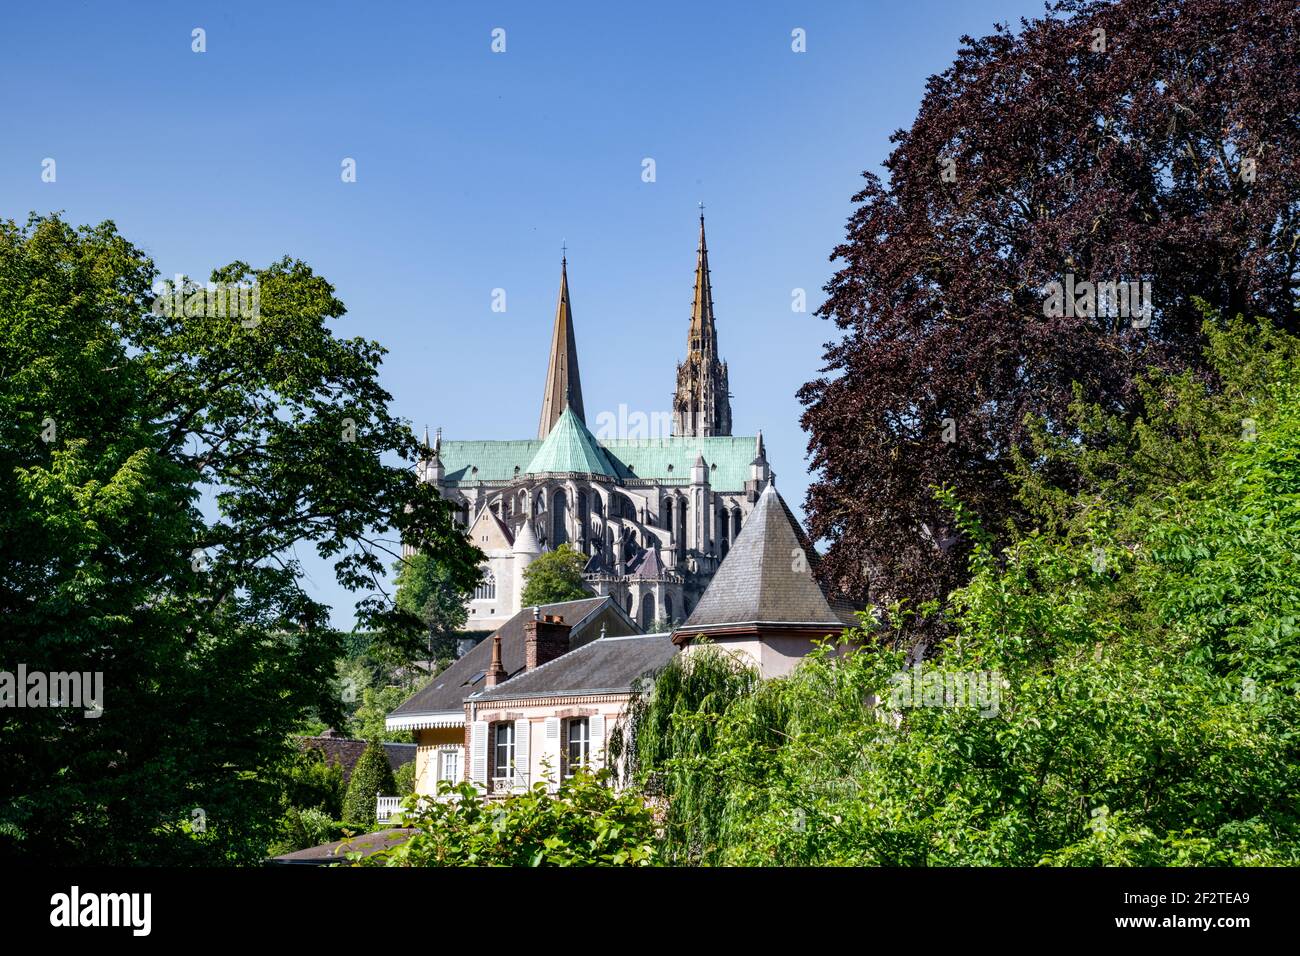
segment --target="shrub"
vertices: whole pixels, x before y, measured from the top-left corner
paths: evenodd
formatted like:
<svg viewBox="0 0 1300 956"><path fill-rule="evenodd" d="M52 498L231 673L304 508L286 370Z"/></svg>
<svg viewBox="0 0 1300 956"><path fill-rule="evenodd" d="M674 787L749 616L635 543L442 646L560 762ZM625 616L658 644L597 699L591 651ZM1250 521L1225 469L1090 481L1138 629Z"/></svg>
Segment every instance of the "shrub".
<svg viewBox="0 0 1300 956"><path fill-rule="evenodd" d="M343 804L343 820L346 825L373 829L376 824L376 795L397 795L397 785L383 746L378 740L371 740L354 767Z"/></svg>
<svg viewBox="0 0 1300 956"><path fill-rule="evenodd" d="M612 790L608 770L594 774L582 771L563 782L556 794L548 794L545 782L499 801L487 801L472 784L440 785L443 802L410 797L406 799L406 820L417 831L404 845L353 862L369 866L643 866L656 864L655 832L652 812L640 795Z"/></svg>

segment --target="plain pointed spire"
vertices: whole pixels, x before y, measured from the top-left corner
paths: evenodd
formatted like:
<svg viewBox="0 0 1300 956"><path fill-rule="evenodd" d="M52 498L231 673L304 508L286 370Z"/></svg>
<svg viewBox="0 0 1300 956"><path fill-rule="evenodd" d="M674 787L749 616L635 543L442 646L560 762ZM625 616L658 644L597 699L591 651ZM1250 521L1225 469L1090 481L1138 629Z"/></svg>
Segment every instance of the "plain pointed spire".
<svg viewBox="0 0 1300 956"><path fill-rule="evenodd" d="M538 438L545 439L567 405L579 419L585 422L574 327L567 277L567 256L563 256L560 286L539 424Z"/></svg>

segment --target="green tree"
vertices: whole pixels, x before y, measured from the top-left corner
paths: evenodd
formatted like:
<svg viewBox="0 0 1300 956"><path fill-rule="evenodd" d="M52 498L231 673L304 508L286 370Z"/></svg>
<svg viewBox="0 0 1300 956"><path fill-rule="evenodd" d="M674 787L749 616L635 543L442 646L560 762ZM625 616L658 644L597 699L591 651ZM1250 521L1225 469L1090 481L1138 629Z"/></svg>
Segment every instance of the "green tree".
<svg viewBox="0 0 1300 956"><path fill-rule="evenodd" d="M102 717L65 707L0 708L0 858L59 864L259 861L277 828L280 782L271 770L290 752L289 733L313 712L335 726L340 715L329 690L341 639L328 625L328 609L302 588L296 551L306 547L332 562L340 584L358 593L362 621L392 641L423 632L420 621L394 605L380 590L394 537L420 542L470 587L481 559L433 488L416 479L420 447L408 424L394 417L377 372L384 350L374 342L334 334L346 311L329 284L302 262L286 258L259 270L239 261L211 272L212 283L256 287L258 309L235 315L207 313L206 296L186 280L155 302L156 268L109 223L75 229L57 218L32 217L25 226L0 221L0 597L0 669L103 674Z"/></svg>
<svg viewBox="0 0 1300 956"><path fill-rule="evenodd" d="M1266 328L1207 322L1207 362L1217 381L1155 372L1142 376L1146 414L1134 423L1079 402L1072 412L1082 433L1108 436L1105 445L1041 442L1035 477L1020 484L1037 522L999 554L992 537L949 491L938 496L971 543L971 583L952 594L947 619L954 638L919 666L903 652L910 611L899 605L847 633L843 655L824 648L783 679L744 685L713 679L712 701L673 689L683 681L666 670L648 705L667 717L643 721L637 736L643 780L666 780L671 807L663 852L672 861L775 865L1293 865L1300 863L1300 813L1293 798L1300 776L1295 744L1300 711L1293 684L1300 653L1300 384L1298 341ZM1078 489L1054 487L1046 480L1062 455L1084 480Z"/></svg>
<svg viewBox="0 0 1300 956"><path fill-rule="evenodd" d="M339 836L337 822L341 814L345 790L342 769L336 762L327 761L320 750L309 748L295 751L281 769L281 813L279 831L267 851L268 857L329 842Z"/></svg>
<svg viewBox="0 0 1300 956"><path fill-rule="evenodd" d="M565 780L555 794L548 793L545 782L500 801L487 802L472 784L464 783L453 789L446 782L440 785L444 800L432 801L411 797L406 802L406 822L416 829L411 839L395 848L353 862L366 866L647 866L656 863L654 814L641 797L628 791L621 793L608 786L608 771L592 774L584 770Z"/></svg>
<svg viewBox="0 0 1300 956"><path fill-rule="evenodd" d="M377 795L394 796L398 794L396 782L385 749L378 740L370 740L352 771L343 805L343 822L350 826L372 829L376 826L376 799Z"/></svg>
<svg viewBox="0 0 1300 956"><path fill-rule="evenodd" d="M531 606L575 600L590 597L592 592L583 584L582 573L586 563L585 557L566 542L553 551L544 553L534 559L524 573L525 587L521 599L522 605Z"/></svg>
<svg viewBox="0 0 1300 956"><path fill-rule="evenodd" d="M419 552L396 563L396 604L421 620L425 626L427 642L423 649L424 659L441 667L455 659L457 633L464 628L468 618L466 603L474 589L458 587L454 570L424 552ZM412 648L412 660L420 653Z"/></svg>
<svg viewBox="0 0 1300 956"><path fill-rule="evenodd" d="M415 793L415 780L416 762L412 760L404 764L393 773L396 786L396 794L404 796Z"/></svg>

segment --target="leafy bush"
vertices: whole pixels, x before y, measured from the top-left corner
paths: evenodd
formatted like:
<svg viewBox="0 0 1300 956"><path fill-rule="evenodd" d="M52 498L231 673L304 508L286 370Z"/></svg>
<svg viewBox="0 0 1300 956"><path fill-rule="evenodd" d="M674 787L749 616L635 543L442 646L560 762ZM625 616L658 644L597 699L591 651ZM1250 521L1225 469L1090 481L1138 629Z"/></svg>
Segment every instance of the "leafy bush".
<svg viewBox="0 0 1300 956"><path fill-rule="evenodd" d="M329 815L317 809L291 807L282 818L280 836L268 851L268 855L275 856L328 843L342 838L344 829L342 824Z"/></svg>
<svg viewBox="0 0 1300 956"><path fill-rule="evenodd" d="M664 781L671 806L662 853L672 861L777 865L1300 865L1297 669L1300 658L1300 343L1278 332L1208 324L1215 391L1195 376L1145 375L1147 417L1130 425L1091 407L1075 407L1085 441L1040 442L1039 476L1050 471L1053 457L1070 456L1083 487L1058 489L1040 478L1020 484L1039 525L1003 551L952 494L939 495L972 545L971 582L950 596L950 639L918 667L902 649L911 611L900 605L848 632L840 654L825 646L784 679L743 685L712 676L708 693L683 694L679 669L665 670L646 709L668 717L642 721L637 736L641 778Z"/></svg>
<svg viewBox="0 0 1300 956"><path fill-rule="evenodd" d="M394 773L394 777L396 788L393 795L406 795L415 793L415 780L416 762L412 760L398 768Z"/></svg>
<svg viewBox="0 0 1300 956"><path fill-rule="evenodd" d="M417 832L402 846L354 862L369 866L645 866L656 863L654 814L640 796L611 789L607 770L593 774L583 771L564 781L555 795L548 794L544 783L497 801L486 801L471 783L440 784L441 802L412 797L405 800L407 823Z"/></svg>
<svg viewBox="0 0 1300 956"><path fill-rule="evenodd" d="M286 808L317 809L334 819L338 819L342 811L345 789L342 769L338 763L327 761L320 749L308 748L297 752L283 765L281 780L281 803Z"/></svg>

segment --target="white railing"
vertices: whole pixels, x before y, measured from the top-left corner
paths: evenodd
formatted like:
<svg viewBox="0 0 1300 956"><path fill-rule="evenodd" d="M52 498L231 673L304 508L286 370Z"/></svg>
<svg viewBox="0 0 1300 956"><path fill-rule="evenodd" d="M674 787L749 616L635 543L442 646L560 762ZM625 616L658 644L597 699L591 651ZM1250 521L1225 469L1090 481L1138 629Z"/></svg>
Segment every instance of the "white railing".
<svg viewBox="0 0 1300 956"><path fill-rule="evenodd" d="M402 815L401 803L403 798L398 796L377 796L377 802L376 817L378 822L382 824L390 822L399 822Z"/></svg>
<svg viewBox="0 0 1300 956"><path fill-rule="evenodd" d="M493 777L491 781L492 793L522 792L528 789L528 774L517 771L513 776Z"/></svg>

